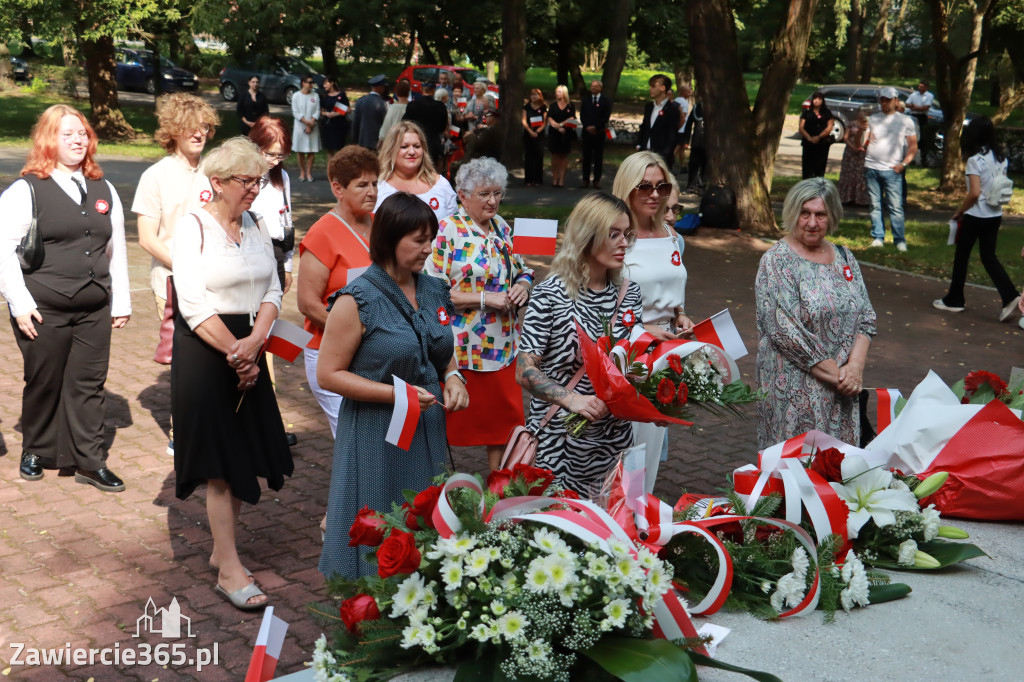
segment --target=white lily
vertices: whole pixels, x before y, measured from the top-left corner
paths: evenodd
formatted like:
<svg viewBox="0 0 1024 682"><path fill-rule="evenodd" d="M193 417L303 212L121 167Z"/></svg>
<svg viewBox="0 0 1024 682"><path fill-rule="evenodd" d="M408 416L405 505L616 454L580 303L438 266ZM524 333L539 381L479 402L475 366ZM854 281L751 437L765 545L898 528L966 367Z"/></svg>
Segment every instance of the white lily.
<svg viewBox="0 0 1024 682"><path fill-rule="evenodd" d="M841 469L844 483L830 483L835 492L845 501L850 511L848 519L848 534L851 539L856 538L860 530L868 520L873 520L880 528L895 523L894 510L918 511L917 499L912 492L888 488L892 479L892 472L876 467L869 467L863 457L856 455L845 457L842 462Z"/></svg>

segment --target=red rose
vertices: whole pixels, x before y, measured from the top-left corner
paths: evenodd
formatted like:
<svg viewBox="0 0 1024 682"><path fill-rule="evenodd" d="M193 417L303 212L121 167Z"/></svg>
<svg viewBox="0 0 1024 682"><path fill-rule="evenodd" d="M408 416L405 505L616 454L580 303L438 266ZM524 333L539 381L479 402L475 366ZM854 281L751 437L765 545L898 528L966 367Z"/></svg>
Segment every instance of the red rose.
<svg viewBox="0 0 1024 682"><path fill-rule="evenodd" d="M349 532L350 536L349 546L357 546L361 545L375 547L381 544L384 537L385 520L375 511L366 506L357 513Z"/></svg>
<svg viewBox="0 0 1024 682"><path fill-rule="evenodd" d="M563 489L562 491L552 496L558 498L565 499L580 500L580 495L573 490L569 489Z"/></svg>
<svg viewBox="0 0 1024 682"><path fill-rule="evenodd" d="M493 471L488 475L487 482L487 486L489 490L499 496L499 498L503 497L504 488L510 484L513 475L511 470L507 468Z"/></svg>
<svg viewBox="0 0 1024 682"><path fill-rule="evenodd" d="M527 486L529 494L537 495L541 495L555 479L552 470L536 468L522 464L516 464L512 470L512 477L521 477Z"/></svg>
<svg viewBox="0 0 1024 682"><path fill-rule="evenodd" d="M668 364L672 371L678 374L682 374L684 370L683 367L682 361L679 356L674 354L668 356Z"/></svg>
<svg viewBox="0 0 1024 682"><path fill-rule="evenodd" d="M412 530L422 530L419 524L417 517L422 517L427 528L434 528L432 517L433 513L442 490L440 486L432 486L417 494L411 506L407 504L403 505L407 511L405 521L408 528Z"/></svg>
<svg viewBox="0 0 1024 682"><path fill-rule="evenodd" d="M359 629L360 622L376 620L380 618L379 608L374 598L366 594L359 594L341 603L340 610L340 617L344 622L350 633L356 635L360 634Z"/></svg>
<svg viewBox="0 0 1024 682"><path fill-rule="evenodd" d="M676 403L679 405L685 405L688 400L688 385L684 382L680 382L678 388L676 395Z"/></svg>
<svg viewBox="0 0 1024 682"><path fill-rule="evenodd" d="M834 482L841 483L843 479L841 471L841 464L845 455L837 449L833 448L818 451L813 457L811 463L811 469L820 475L828 482Z"/></svg>
<svg viewBox="0 0 1024 682"><path fill-rule="evenodd" d="M416 545L414 535L411 533L393 529L381 544L377 552L378 574L381 578L386 578L400 574L410 574L417 570L421 562L421 554Z"/></svg>
<svg viewBox="0 0 1024 682"><path fill-rule="evenodd" d="M676 386L669 378L662 378L658 385L656 396L657 401L663 405L670 405L673 401L676 391Z"/></svg>

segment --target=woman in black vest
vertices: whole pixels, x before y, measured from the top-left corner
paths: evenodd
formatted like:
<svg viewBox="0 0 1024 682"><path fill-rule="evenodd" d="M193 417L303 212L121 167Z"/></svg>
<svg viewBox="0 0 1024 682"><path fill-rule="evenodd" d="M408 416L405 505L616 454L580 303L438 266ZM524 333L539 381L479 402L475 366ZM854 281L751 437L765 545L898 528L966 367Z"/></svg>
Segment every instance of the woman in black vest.
<svg viewBox="0 0 1024 682"><path fill-rule="evenodd" d="M75 472L75 480L108 492L124 491L124 483L107 467L103 436L104 388L109 363L111 328L121 328L128 322L131 312L123 211L119 197L94 160L97 137L81 113L67 105L54 105L42 113L32 132L33 145L21 174L23 181L13 183L0 197L0 214L6 217L0 228L0 292L8 302L15 336L25 363L22 417L23 441L20 476L30 482L43 478L43 469L67 469ZM28 236L34 216L37 220L39 240ZM42 259L32 262L31 255L42 249Z"/></svg>

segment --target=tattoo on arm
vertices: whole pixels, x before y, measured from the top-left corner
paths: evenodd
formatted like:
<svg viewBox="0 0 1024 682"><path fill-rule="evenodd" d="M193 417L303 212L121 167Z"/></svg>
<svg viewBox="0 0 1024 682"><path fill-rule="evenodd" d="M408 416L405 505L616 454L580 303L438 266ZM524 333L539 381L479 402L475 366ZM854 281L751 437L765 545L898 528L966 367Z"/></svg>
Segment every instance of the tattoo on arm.
<svg viewBox="0 0 1024 682"><path fill-rule="evenodd" d="M534 396L547 402L554 403L568 396L570 392L563 386L555 382L540 370L540 356L528 353L520 352L517 357L517 372L521 379L523 386Z"/></svg>

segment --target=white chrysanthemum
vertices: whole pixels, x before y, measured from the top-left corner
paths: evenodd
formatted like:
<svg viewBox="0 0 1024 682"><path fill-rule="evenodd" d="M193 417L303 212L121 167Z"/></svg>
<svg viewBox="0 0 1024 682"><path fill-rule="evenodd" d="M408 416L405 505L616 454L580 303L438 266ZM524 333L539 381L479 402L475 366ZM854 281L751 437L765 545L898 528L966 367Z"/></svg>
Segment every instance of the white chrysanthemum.
<svg viewBox="0 0 1024 682"><path fill-rule="evenodd" d="M576 585L567 585L559 589L557 593L561 603L564 607L571 608L575 603L579 594Z"/></svg>
<svg viewBox="0 0 1024 682"><path fill-rule="evenodd" d="M653 569L658 561L657 556L645 547L638 547L637 552L638 556L637 561L643 569L648 570Z"/></svg>
<svg viewBox="0 0 1024 682"><path fill-rule="evenodd" d="M588 557L588 561L585 573L588 577L597 578L601 578L607 575L611 568L607 557L602 555L601 556L590 554Z"/></svg>
<svg viewBox="0 0 1024 682"><path fill-rule="evenodd" d="M491 547L485 548L488 553L490 561L498 561L501 557L501 549L492 545Z"/></svg>
<svg viewBox="0 0 1024 682"><path fill-rule="evenodd" d="M527 655L531 661L543 662L548 660L552 650L549 644L540 639L536 639L527 646Z"/></svg>
<svg viewBox="0 0 1024 682"><path fill-rule="evenodd" d="M804 580L798 578L792 573L787 573L778 580L776 592L770 597L770 604L777 612L781 613L784 606L793 607L797 606L803 598L804 592Z"/></svg>
<svg viewBox="0 0 1024 682"><path fill-rule="evenodd" d="M330 667L336 664L336 660L332 653L328 648L326 637L322 634L316 642L312 665L316 682L329 682Z"/></svg>
<svg viewBox="0 0 1024 682"><path fill-rule="evenodd" d="M402 640L400 643L401 648L408 649L420 644L422 638L424 626L419 622L414 620L407 626L403 629L402 636Z"/></svg>
<svg viewBox="0 0 1024 682"><path fill-rule="evenodd" d="M489 627L483 624L477 624L469 631L469 637L478 641L484 642L490 639L491 635Z"/></svg>
<svg viewBox="0 0 1024 682"><path fill-rule="evenodd" d="M545 553L551 554L562 553L569 548L557 533L546 529L541 528L534 531L533 539L529 542L530 546L534 547Z"/></svg>
<svg viewBox="0 0 1024 682"><path fill-rule="evenodd" d="M924 541L928 542L935 539L938 535L940 517L940 513L935 509L934 504L930 504L925 508L921 510L922 521Z"/></svg>
<svg viewBox="0 0 1024 682"><path fill-rule="evenodd" d="M525 579L525 588L533 592L541 593L550 591L551 587L551 577L548 571L545 557L537 557L531 561L527 569Z"/></svg>
<svg viewBox="0 0 1024 682"><path fill-rule="evenodd" d="M474 577L483 574L488 568L491 557L489 550L481 548L478 548L470 552L468 556L465 560L465 572L467 576Z"/></svg>
<svg viewBox="0 0 1024 682"><path fill-rule="evenodd" d="M425 589L423 577L417 572L406 578L401 584L393 599L393 606L390 617L394 618L413 610L422 603Z"/></svg>
<svg viewBox="0 0 1024 682"><path fill-rule="evenodd" d="M613 627L620 628L624 626L626 619L631 614L630 603L627 599L615 599L604 607L604 612L608 617L608 619Z"/></svg>
<svg viewBox="0 0 1024 682"><path fill-rule="evenodd" d="M336 672L326 679L326 682L352 682L352 678L345 674L344 673Z"/></svg>
<svg viewBox="0 0 1024 682"><path fill-rule="evenodd" d="M862 456L856 455L846 456L841 465L843 483L830 482L830 485L849 507L848 524L848 534L851 540L857 538L860 530L868 520L873 520L878 527L884 527L895 523L894 510L913 511L918 510L917 498L908 490L897 490L888 488L894 475L880 467L870 467Z"/></svg>
<svg viewBox="0 0 1024 682"><path fill-rule="evenodd" d="M426 554L427 558L435 560L446 557L451 558L457 558L464 555L476 547L477 543L477 539L470 535L463 533L458 536L447 538L440 538L436 541L435 548Z"/></svg>
<svg viewBox="0 0 1024 682"><path fill-rule="evenodd" d="M762 592L766 594L772 590L772 583L766 580L761 582L761 588Z"/></svg>
<svg viewBox="0 0 1024 682"><path fill-rule="evenodd" d="M623 557L628 557L632 558L634 549L632 546L617 540L612 540L608 542L608 549L615 558Z"/></svg>
<svg viewBox="0 0 1024 682"><path fill-rule="evenodd" d="M808 566L809 568L809 559L805 550L801 547L797 547L792 554L793 572L796 577L802 579L806 577Z"/></svg>
<svg viewBox="0 0 1024 682"><path fill-rule="evenodd" d="M916 553L918 549L917 543L912 539L908 539L899 545L897 563L902 566L911 566L915 563L916 557Z"/></svg>
<svg viewBox="0 0 1024 682"><path fill-rule="evenodd" d="M443 562L440 569L441 577L445 584L445 590L450 591L456 589L461 586L464 575L464 571L461 560L455 559L448 558Z"/></svg>
<svg viewBox="0 0 1024 682"><path fill-rule="evenodd" d="M556 590L560 590L575 583L577 579L575 572L575 560L554 554L547 557L545 560L547 572L550 578L551 589Z"/></svg>
<svg viewBox="0 0 1024 682"><path fill-rule="evenodd" d="M850 611L854 605L866 606L870 605L869 596L869 586L865 569L862 562L851 549L848 553L843 569L843 579L848 582L847 587L840 592L840 602L845 611Z"/></svg>
<svg viewBox="0 0 1024 682"><path fill-rule="evenodd" d="M459 619L456 623L456 629L462 631L466 630L468 625L466 620L464 617Z"/></svg>
<svg viewBox="0 0 1024 682"><path fill-rule="evenodd" d="M529 621L519 611L510 611L504 615L497 621L496 626L499 633L508 641L512 642L521 639L523 636L525 628L529 625Z"/></svg>
<svg viewBox="0 0 1024 682"><path fill-rule="evenodd" d="M496 616L501 616L507 612L507 607L502 600L493 600L490 605L490 609L492 614Z"/></svg>

